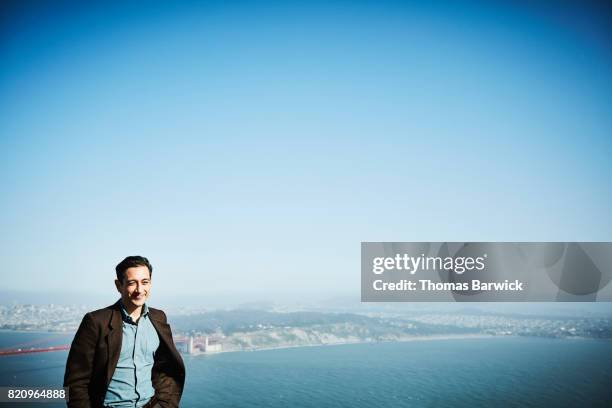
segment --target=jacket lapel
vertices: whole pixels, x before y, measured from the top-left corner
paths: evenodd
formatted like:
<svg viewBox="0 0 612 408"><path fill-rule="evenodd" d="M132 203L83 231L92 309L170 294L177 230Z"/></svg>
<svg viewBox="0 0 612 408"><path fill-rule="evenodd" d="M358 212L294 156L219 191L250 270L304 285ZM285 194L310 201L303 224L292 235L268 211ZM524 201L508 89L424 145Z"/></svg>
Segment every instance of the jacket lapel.
<svg viewBox="0 0 612 408"><path fill-rule="evenodd" d="M178 364L184 368L182 360L180 356L177 351L172 338L171 330L169 325L158 319L150 313L149 316L151 316L151 321L159 336L161 340L166 346L170 352L173 358Z"/></svg>
<svg viewBox="0 0 612 408"><path fill-rule="evenodd" d="M119 301L113 307L112 315L109 324L109 331L106 337L107 345L107 350L109 350L109 358L107 366L107 370L106 387L109 385L113 375L119 359L122 344L123 332L121 313L119 307Z"/></svg>

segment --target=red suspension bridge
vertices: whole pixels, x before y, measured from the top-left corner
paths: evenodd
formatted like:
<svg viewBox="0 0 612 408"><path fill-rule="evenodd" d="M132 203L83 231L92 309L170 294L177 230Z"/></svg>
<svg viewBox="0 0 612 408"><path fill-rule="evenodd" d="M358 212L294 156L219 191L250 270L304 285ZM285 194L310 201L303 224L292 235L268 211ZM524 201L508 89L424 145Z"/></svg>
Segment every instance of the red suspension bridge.
<svg viewBox="0 0 612 408"><path fill-rule="evenodd" d="M20 348L14 349L6 349L0 350L0 357L3 356L23 354L34 353L50 352L54 351L69 350L71 345L61 345L59 346L54 346L39 348L28 348L24 349Z"/></svg>
<svg viewBox="0 0 612 408"><path fill-rule="evenodd" d="M46 339L40 339L36 341L22 344L9 349L0 349L0 357L4 356L24 354L37 353L60 351L69 350L70 348L69 344L65 345L42 347L27 347L33 344L44 342L49 340L48 338ZM189 340L185 337L180 337L176 336L174 340L176 344L184 343Z"/></svg>

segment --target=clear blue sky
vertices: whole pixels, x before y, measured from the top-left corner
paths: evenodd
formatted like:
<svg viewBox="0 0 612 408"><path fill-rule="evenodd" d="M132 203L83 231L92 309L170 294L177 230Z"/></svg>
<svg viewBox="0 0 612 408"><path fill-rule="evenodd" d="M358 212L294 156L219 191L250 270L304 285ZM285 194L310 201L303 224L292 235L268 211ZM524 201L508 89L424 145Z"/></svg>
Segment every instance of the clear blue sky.
<svg viewBox="0 0 612 408"><path fill-rule="evenodd" d="M0 272L2 289L63 290L100 294L112 292L113 266L128 254L143 254L155 264L154 290L166 293L252 292L359 293L359 253L361 241L612 241L612 21L610 9L588 4L513 2L424 2L331 2L99 3L3 2L0 33Z"/></svg>

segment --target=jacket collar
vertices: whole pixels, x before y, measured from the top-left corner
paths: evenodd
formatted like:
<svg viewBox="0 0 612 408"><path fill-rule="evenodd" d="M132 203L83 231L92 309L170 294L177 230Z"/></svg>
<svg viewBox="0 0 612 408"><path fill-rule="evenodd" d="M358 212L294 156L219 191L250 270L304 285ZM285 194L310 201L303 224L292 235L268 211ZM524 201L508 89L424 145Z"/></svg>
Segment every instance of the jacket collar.
<svg viewBox="0 0 612 408"><path fill-rule="evenodd" d="M120 299L116 303L111 306L112 311L113 311L109 325L111 329L118 328L122 327L122 321L128 321L129 316L127 312ZM146 316L149 318L154 318L153 314L150 314L150 310L146 304L144 304L141 316Z"/></svg>
<svg viewBox="0 0 612 408"><path fill-rule="evenodd" d="M118 328L122 326L121 321L122 321L121 310L122 306L120 300L119 300L109 308L113 309L112 310L111 318L109 324L111 330L115 328Z"/></svg>

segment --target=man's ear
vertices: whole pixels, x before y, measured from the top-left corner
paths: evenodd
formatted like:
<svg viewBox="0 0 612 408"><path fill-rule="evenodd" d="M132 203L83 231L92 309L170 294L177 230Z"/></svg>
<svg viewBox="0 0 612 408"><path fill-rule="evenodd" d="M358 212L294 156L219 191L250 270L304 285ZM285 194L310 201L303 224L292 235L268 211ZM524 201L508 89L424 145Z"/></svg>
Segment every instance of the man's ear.
<svg viewBox="0 0 612 408"><path fill-rule="evenodd" d="M119 280L115 279L115 285L118 292L121 293L121 282Z"/></svg>

